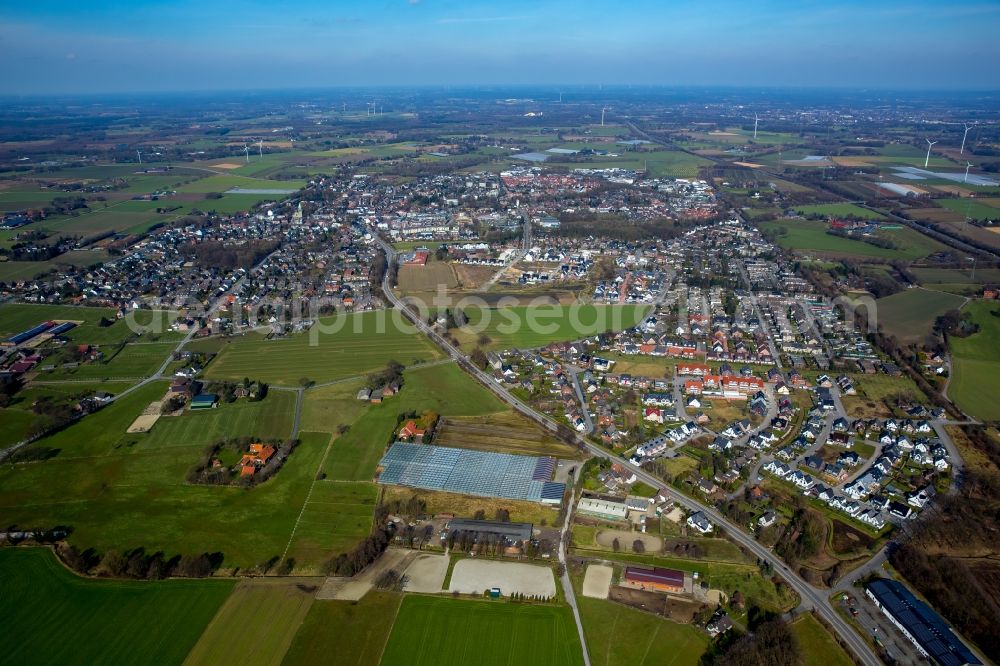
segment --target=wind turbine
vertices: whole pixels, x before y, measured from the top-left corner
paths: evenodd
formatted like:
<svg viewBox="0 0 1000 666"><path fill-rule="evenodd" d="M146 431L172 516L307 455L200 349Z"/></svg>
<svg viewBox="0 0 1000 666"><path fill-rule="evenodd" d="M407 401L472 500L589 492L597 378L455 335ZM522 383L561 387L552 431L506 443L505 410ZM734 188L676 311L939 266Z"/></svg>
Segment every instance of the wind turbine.
<svg viewBox="0 0 1000 666"><path fill-rule="evenodd" d="M559 103L562 103L563 99L563 94L561 90L559 93Z"/></svg>
<svg viewBox="0 0 1000 666"><path fill-rule="evenodd" d="M755 112L755 118L754 133L753 137L755 141L757 138L757 133L759 118L757 114Z"/></svg>
<svg viewBox="0 0 1000 666"><path fill-rule="evenodd" d="M141 151L139 150L137 150L138 162L140 166L142 164L141 159Z"/></svg>
<svg viewBox="0 0 1000 666"><path fill-rule="evenodd" d="M246 158L246 162L249 163L249 149L248 144L244 143L244 147Z"/></svg>
<svg viewBox="0 0 1000 666"><path fill-rule="evenodd" d="M601 126L603 127L605 124L605 115L606 107L602 107L601 118Z"/></svg>
<svg viewBox="0 0 1000 666"><path fill-rule="evenodd" d="M928 139L926 139L928 144L928 148L927 153L925 159L925 164L924 168L926 169L929 164L929 159L931 152L931 147L937 143L937 141L932 142Z"/></svg>
<svg viewBox="0 0 1000 666"><path fill-rule="evenodd" d="M966 183L968 179L969 171L971 167L973 164L972 163L967 161L966 171L964 176L963 183Z"/></svg>
<svg viewBox="0 0 1000 666"><path fill-rule="evenodd" d="M258 143L259 147L259 154L262 159L262 139L259 139Z"/></svg>
<svg viewBox="0 0 1000 666"><path fill-rule="evenodd" d="M964 148L966 141L967 136L970 129L975 126L975 122L971 125L963 123L964 129L963 138L960 151L960 155L964 154Z"/></svg>

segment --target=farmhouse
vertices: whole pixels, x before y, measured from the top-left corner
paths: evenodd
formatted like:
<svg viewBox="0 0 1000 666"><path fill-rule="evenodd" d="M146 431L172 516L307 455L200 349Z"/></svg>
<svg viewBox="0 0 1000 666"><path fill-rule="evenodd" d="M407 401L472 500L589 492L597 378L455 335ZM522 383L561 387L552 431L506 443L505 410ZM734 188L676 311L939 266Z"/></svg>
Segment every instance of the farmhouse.
<svg viewBox="0 0 1000 666"><path fill-rule="evenodd" d="M402 441L422 441L426 430L418 428L413 420L409 420L400 430L398 434L398 439Z"/></svg>
<svg viewBox="0 0 1000 666"><path fill-rule="evenodd" d="M252 443L249 448L249 452L243 455L238 465L240 468L240 477L245 477L252 476L272 458L277 451L274 446L258 443Z"/></svg>
<svg viewBox="0 0 1000 666"><path fill-rule="evenodd" d="M625 569L623 580L623 586L649 591L672 593L683 593L685 589L684 573L676 570L661 568L648 569L630 566Z"/></svg>

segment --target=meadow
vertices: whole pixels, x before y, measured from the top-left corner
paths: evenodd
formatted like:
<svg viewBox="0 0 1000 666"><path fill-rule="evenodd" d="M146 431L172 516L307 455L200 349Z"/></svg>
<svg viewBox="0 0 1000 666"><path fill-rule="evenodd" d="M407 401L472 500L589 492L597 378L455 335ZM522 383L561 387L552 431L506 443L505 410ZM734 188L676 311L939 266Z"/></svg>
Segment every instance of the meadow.
<svg viewBox="0 0 1000 666"><path fill-rule="evenodd" d="M949 342L953 356L953 374L948 393L949 397L961 408L972 416L982 419L1000 419L1000 403L996 399L995 386L996 378L1000 373L1000 318L995 312L1000 311L1000 304L990 301L973 301L962 311L970 313L980 328L978 332L966 338L950 338Z"/></svg>
<svg viewBox="0 0 1000 666"><path fill-rule="evenodd" d="M17 639L5 641L4 660L12 663L91 664L180 664L233 588L233 582L225 580L171 580L151 582L96 580L77 577L60 564L47 549L0 549L0 577L4 582L3 602L0 606L0 619L8 636Z"/></svg>
<svg viewBox="0 0 1000 666"><path fill-rule="evenodd" d="M168 329L177 313L161 310L137 310L128 312L122 319L117 319L116 310L106 308L10 303L0 305L0 339L9 337L50 320L77 322L77 326L61 335L73 343L103 346L113 346L126 341L149 342L179 341L185 335ZM107 326L100 326L102 318L112 323Z"/></svg>
<svg viewBox="0 0 1000 666"><path fill-rule="evenodd" d="M832 204L806 205L796 207L796 211L804 215L810 215L815 214L833 217L855 217L866 219L880 220L885 218L879 213L868 210L854 204L846 203L836 203Z"/></svg>
<svg viewBox="0 0 1000 666"><path fill-rule="evenodd" d="M123 434L126 427L150 401L163 395L166 383L158 382L145 387L33 446L59 448L59 455L43 462L10 465L0 469L0 521L7 525L69 525L73 530L68 541L82 549L92 547L100 552L144 546L148 552L163 551L168 557L178 553L222 552L225 557L224 568L253 567L284 552L329 445L329 435L302 434L300 444L273 479L251 488L193 485L185 482L187 471L200 459L205 445L216 432L229 436L287 435L292 420L291 396L273 392L263 401L251 404L263 414L255 418L243 412L245 405L224 405L208 412L161 418L150 434ZM283 434L250 425L243 432L231 425L235 423L282 426ZM371 512L358 530L358 538L367 534ZM273 418L264 418L263 410L270 400ZM309 525L303 525L297 536L309 537ZM302 567L319 565L302 559Z"/></svg>
<svg viewBox="0 0 1000 666"><path fill-rule="evenodd" d="M635 325L648 310L648 306L636 305L537 305L533 306L519 306L495 309L467 308L463 310L468 320L467 325L453 332L462 344L475 344L480 335L485 334L492 340L486 347L490 349L529 348L543 346L552 342L577 340L609 330L622 330Z"/></svg>
<svg viewBox="0 0 1000 666"><path fill-rule="evenodd" d="M710 640L704 632L692 626L677 623L610 601L577 596L577 600L586 638L590 660L594 666L652 666L656 665L695 666L709 647Z"/></svg>
<svg viewBox="0 0 1000 666"><path fill-rule="evenodd" d="M949 210L960 214L963 219L967 217L972 219L989 220L996 220L1000 219L1000 208L989 204L971 200L967 198L947 198L935 200L935 203Z"/></svg>
<svg viewBox="0 0 1000 666"><path fill-rule="evenodd" d="M487 389L479 385L454 363L405 370L403 387L399 394L369 408L350 428L348 432L335 439L322 470L332 479L363 481L371 481L378 462L398 425L398 414L408 412L422 413L429 410L447 416L476 416L505 411L507 407Z"/></svg>
<svg viewBox="0 0 1000 666"><path fill-rule="evenodd" d="M153 375L177 346L174 342L127 344L120 349L111 345L99 347L107 356L100 360L81 364L75 368L59 368L39 375L45 379L140 379Z"/></svg>
<svg viewBox="0 0 1000 666"><path fill-rule="evenodd" d="M546 166L571 169L580 168L617 168L639 170L646 169L652 177L690 178L697 177L699 168L710 165L711 161L681 151L661 150L646 152L625 152L624 147L612 146L608 149L618 154L618 157L602 156L595 156L572 162L558 162L556 156L552 157L546 162Z"/></svg>
<svg viewBox="0 0 1000 666"><path fill-rule="evenodd" d="M943 248L941 244L909 228L881 231L879 235L895 243L895 248L882 248L862 241L829 234L825 223L816 221L797 220L765 222L759 225L762 230L779 232L776 241L784 248L790 250L810 251L841 256L851 256L864 258L907 259L914 259L925 256Z"/></svg>
<svg viewBox="0 0 1000 666"><path fill-rule="evenodd" d="M968 269L953 269L912 267L908 270L923 284L933 284L931 285L954 283L983 284L995 282L1000 282L1000 269L994 268L985 268L977 267L973 275L970 264Z"/></svg>
<svg viewBox="0 0 1000 666"><path fill-rule="evenodd" d="M798 616L789 625L795 637L802 655L804 666L850 666L855 662L829 632L812 614L807 612Z"/></svg>
<svg viewBox="0 0 1000 666"><path fill-rule="evenodd" d="M888 334L895 335L901 343L921 342L931 333L935 319L949 310L961 307L965 301L961 296L918 288L907 289L876 301L878 322Z"/></svg>
<svg viewBox="0 0 1000 666"><path fill-rule="evenodd" d="M283 666L310 666L328 661L331 655L335 655L339 663L357 666L378 666L402 600L404 595L374 590L356 602L324 600L316 600L312 605L282 662Z"/></svg>
<svg viewBox="0 0 1000 666"><path fill-rule="evenodd" d="M300 588L300 581L286 579L245 579L239 583L213 618L184 662L186 666L210 666L229 663L244 666L269 666L279 664L313 603L313 594Z"/></svg>
<svg viewBox="0 0 1000 666"><path fill-rule="evenodd" d="M459 600L444 597L406 596L403 600L388 640L382 662L386 664L412 664L416 666L429 666L444 663L474 663L486 666L512 664L558 666L583 664L582 651L570 609L564 606L515 604L502 602Z"/></svg>
<svg viewBox="0 0 1000 666"><path fill-rule="evenodd" d="M321 318L311 330L279 339L268 340L256 333L228 340L219 355L206 369L205 378L237 380L248 377L279 385L297 386L303 378L316 382L324 382L373 372L381 368L391 359L406 365L440 357L439 352L422 336L417 334L407 326L397 323L400 318L389 311L372 311L355 314L345 314Z"/></svg>

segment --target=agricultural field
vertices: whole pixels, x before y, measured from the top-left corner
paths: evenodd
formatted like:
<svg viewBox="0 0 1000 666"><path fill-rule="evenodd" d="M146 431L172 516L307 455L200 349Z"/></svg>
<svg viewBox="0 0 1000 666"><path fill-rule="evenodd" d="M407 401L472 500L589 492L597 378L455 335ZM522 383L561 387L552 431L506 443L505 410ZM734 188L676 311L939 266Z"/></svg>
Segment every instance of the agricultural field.
<svg viewBox="0 0 1000 666"><path fill-rule="evenodd" d="M539 305L535 306L519 306L497 309L470 308L463 311L468 319L467 325L454 332L457 339L464 345L475 345L480 335L486 334L492 341L485 347L491 349L520 348L530 348L542 346L552 342L577 340L608 330L622 330L635 325L648 310L648 306L632 305L617 306L607 305Z"/></svg>
<svg viewBox="0 0 1000 666"><path fill-rule="evenodd" d="M825 223L816 221L798 220L765 222L759 225L762 230L777 232L777 244L789 250L853 257L895 259L916 259L940 250L945 246L909 228L879 231L879 235L894 242L895 248L882 248L862 241L829 234Z"/></svg>
<svg viewBox="0 0 1000 666"><path fill-rule="evenodd" d="M46 549L5 549L0 550L0 577L4 582L3 602L0 606L0 620L10 636L16 636L18 640L8 641L4 649L4 658L12 663L105 664L139 663L180 664L233 589L233 580L108 581L80 578L69 571Z"/></svg>
<svg viewBox="0 0 1000 666"><path fill-rule="evenodd" d="M217 664L236 663L246 666L270 666L279 664L313 603L315 582L309 579L305 582L293 579L258 579L244 579L237 585L213 618L183 663L187 666L213 666Z"/></svg>
<svg viewBox="0 0 1000 666"><path fill-rule="evenodd" d="M435 445L511 453L520 455L551 456L562 458L575 458L579 456L579 450L549 435L536 425L514 412L510 411L483 416L442 418L435 432Z"/></svg>
<svg viewBox="0 0 1000 666"><path fill-rule="evenodd" d="M413 496L426 503L426 512L430 515L441 513L451 513L458 516L472 516L481 510L489 517L495 516L498 509L502 509L508 511L510 520L516 522L529 522L540 526L555 525L558 515L557 511L554 507L537 502L473 496L439 491L433 491L400 486L384 486L382 498L385 502L396 500L407 501Z"/></svg>
<svg viewBox="0 0 1000 666"><path fill-rule="evenodd" d="M1000 220L1000 207L967 198L946 198L934 200L936 203L944 208L956 213L960 214L963 219L968 218L976 220Z"/></svg>
<svg viewBox="0 0 1000 666"><path fill-rule="evenodd" d="M370 373L380 369L391 359L406 365L439 357L440 353L425 338L399 322L401 318L390 311L371 311L360 313L321 318L311 330L272 341L256 334L230 339L206 371L205 378L237 380L250 376L261 381L286 386L298 386L301 379L321 382Z"/></svg>
<svg viewBox="0 0 1000 666"><path fill-rule="evenodd" d="M656 665L695 666L709 647L710 639L703 631L694 627L673 622L615 602L578 596L577 600L586 638L590 661L595 666L652 666Z"/></svg>
<svg viewBox="0 0 1000 666"><path fill-rule="evenodd" d="M452 289L458 286L457 276L451 264L443 261L431 261L425 265L401 265L398 274L398 289L404 294L418 292L436 292L439 288Z"/></svg>
<svg viewBox="0 0 1000 666"><path fill-rule="evenodd" d="M802 613L791 622L790 626L802 654L804 666L851 666L854 662L850 655L837 642L826 628L810 613Z"/></svg>
<svg viewBox="0 0 1000 666"><path fill-rule="evenodd" d="M994 390L996 379L1000 373L1000 317L994 313L1000 311L1000 304L990 301L975 301L968 304L962 312L968 312L980 327L978 332L966 338L949 338L953 359L953 374L947 395L965 411L976 418L993 420L1000 419L1000 407Z"/></svg>
<svg viewBox="0 0 1000 666"><path fill-rule="evenodd" d="M151 376L155 373L176 347L176 343L167 342L163 343L150 343L128 344L121 348L106 346L98 347L106 354L104 359L81 364L74 369L58 368L50 372L43 372L38 376L47 380L72 379L110 379L114 380L131 379L140 379Z"/></svg>
<svg viewBox="0 0 1000 666"><path fill-rule="evenodd" d="M192 436L191 441L180 442L157 432L169 419L164 416L149 434L124 434L125 428L153 400L162 396L166 383L157 382L143 388L58 433L31 446L58 449L58 455L44 462L9 465L0 470L0 521L7 525L67 525L74 528L68 542L82 549L106 550L145 547L148 552L163 551L168 557L178 553L222 552L225 568L252 567L285 552L329 445L329 435L301 435L301 442L275 477L251 489L185 484L186 472L199 460L209 436L179 425L176 437ZM273 425L283 417L287 434L292 418L291 401L272 392L259 406L277 399ZM224 405L211 412L174 417L180 425L189 417L221 420L242 413L231 405ZM223 428L226 436L265 434L249 432L239 433ZM367 533L371 514L358 532L359 538ZM302 568L319 565L304 559L297 562ZM311 532L299 528L297 537L307 538Z"/></svg>
<svg viewBox="0 0 1000 666"><path fill-rule="evenodd" d="M806 205L796 207L796 211L803 215L812 215L816 214L833 217L855 217L865 219L879 220L885 219L882 214L862 208L854 204L846 203L836 203L832 204Z"/></svg>
<svg viewBox="0 0 1000 666"><path fill-rule="evenodd" d="M889 334L896 336L899 341L905 344L923 341L931 333L935 319L949 310L959 308L966 302L963 297L937 291L917 288L907 289L876 301L878 322Z"/></svg>
<svg viewBox="0 0 1000 666"><path fill-rule="evenodd" d="M301 417L301 429L307 431L336 433L340 427L354 423L370 406L369 402L356 400L356 394L368 384L366 377L334 383L328 386L312 387L304 393Z"/></svg>
<svg viewBox="0 0 1000 666"><path fill-rule="evenodd" d="M401 594L373 590L356 602L324 600L316 600L312 605L282 662L284 666L310 666L327 661L334 655L339 663L357 666L378 666L403 597Z"/></svg>
<svg viewBox="0 0 1000 666"><path fill-rule="evenodd" d="M909 271L924 285L950 284L984 284L1000 282L1000 269L994 268L976 268L973 275L970 265L969 269L954 269L910 267Z"/></svg>
<svg viewBox="0 0 1000 666"><path fill-rule="evenodd" d="M435 666L441 663L477 663L485 666L515 663L527 665L561 666L582 664L582 651L570 609L566 606L517 604L501 602L459 600L443 597L407 596L403 600L388 640L382 662L386 664L412 664L416 666Z"/></svg>
<svg viewBox="0 0 1000 666"><path fill-rule="evenodd" d="M619 157L595 156L578 161L561 163L557 161L558 157L554 156L546 162L546 166L571 168L617 168L639 170L646 169L652 177L688 178L697 177L699 167L711 164L709 160L679 151L659 150L647 152L625 152L623 148L614 150Z"/></svg>
<svg viewBox="0 0 1000 666"><path fill-rule="evenodd" d="M171 314L165 311L136 311L119 321L113 309L50 305L22 304L0 304L0 338L6 338L49 320L66 321L76 321L78 325L63 335L73 342L98 345L117 344L137 334L129 326L129 319L144 327L153 328L154 317L162 318L159 324L162 333L147 332L142 334L142 341L153 341L178 335L165 329L171 320ZM109 326L99 326L102 318L112 322Z"/></svg>
<svg viewBox="0 0 1000 666"><path fill-rule="evenodd" d="M244 436L254 436L264 439L284 439L290 436L296 395L289 391L270 390L263 400L253 402L243 399L230 403L221 403L217 408L198 411L185 411L181 416L162 416L150 432L137 442L134 449L140 451L177 447L206 446L221 439Z"/></svg>
<svg viewBox="0 0 1000 666"><path fill-rule="evenodd" d="M408 412L422 413L429 410L445 416L477 416L507 411L507 407L489 391L478 384L454 363L405 370L403 387L399 394L369 408L351 427L349 431L336 439L322 469L331 479L370 481L373 477L377 463L399 424L398 414Z"/></svg>

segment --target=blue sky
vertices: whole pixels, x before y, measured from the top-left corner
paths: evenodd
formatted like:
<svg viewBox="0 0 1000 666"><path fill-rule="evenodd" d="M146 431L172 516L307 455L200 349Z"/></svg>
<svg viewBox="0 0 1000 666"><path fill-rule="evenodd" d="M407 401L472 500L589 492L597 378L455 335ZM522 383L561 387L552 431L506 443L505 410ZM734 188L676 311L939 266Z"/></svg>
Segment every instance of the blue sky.
<svg viewBox="0 0 1000 666"><path fill-rule="evenodd" d="M1000 89L1000 2L927 0L816 1L812 0L705 0L575 1L371 0L357 3L340 0L31 0L7 1L0 12L1 90L9 94L315 87L416 84L623 84L871 87L875 88Z"/></svg>

